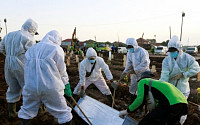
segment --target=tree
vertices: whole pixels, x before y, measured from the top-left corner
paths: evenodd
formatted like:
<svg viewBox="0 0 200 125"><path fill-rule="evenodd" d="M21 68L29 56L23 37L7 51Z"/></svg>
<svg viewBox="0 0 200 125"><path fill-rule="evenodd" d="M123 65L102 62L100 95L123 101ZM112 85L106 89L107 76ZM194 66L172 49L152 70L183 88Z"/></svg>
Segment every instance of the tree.
<svg viewBox="0 0 200 125"><path fill-rule="evenodd" d="M156 39L146 39L148 40L150 44L156 43Z"/></svg>
<svg viewBox="0 0 200 125"><path fill-rule="evenodd" d="M160 44L163 46L167 46L169 41L170 40L165 40L167 41L164 41Z"/></svg>

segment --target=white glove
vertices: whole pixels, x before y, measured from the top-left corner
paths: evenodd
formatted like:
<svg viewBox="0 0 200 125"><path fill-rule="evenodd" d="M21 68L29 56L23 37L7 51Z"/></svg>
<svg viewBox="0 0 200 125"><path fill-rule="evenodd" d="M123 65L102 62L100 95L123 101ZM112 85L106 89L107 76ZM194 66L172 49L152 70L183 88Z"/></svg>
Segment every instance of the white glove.
<svg viewBox="0 0 200 125"><path fill-rule="evenodd" d="M124 115L128 115L128 114L127 110L123 110L119 112L119 117L124 118Z"/></svg>

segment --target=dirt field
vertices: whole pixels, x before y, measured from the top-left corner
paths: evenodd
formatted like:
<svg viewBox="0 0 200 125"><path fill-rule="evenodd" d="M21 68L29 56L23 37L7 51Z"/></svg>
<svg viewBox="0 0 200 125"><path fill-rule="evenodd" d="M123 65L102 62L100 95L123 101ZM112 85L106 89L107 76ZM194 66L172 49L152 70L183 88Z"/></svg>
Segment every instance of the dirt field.
<svg viewBox="0 0 200 125"><path fill-rule="evenodd" d="M0 54L0 108L0 125L17 125L21 124L19 119L11 120L8 119L8 115L6 97L7 85L4 79L3 69L4 61L4 56ZM128 90L128 85L124 85L119 87L116 91L115 101L117 105L120 105L120 109L117 110L122 110L127 108L130 100L130 96ZM114 59L110 62L109 67L113 75L114 79L114 80L118 80L120 76L120 75L124 69L123 64L123 54L114 54ZM73 90L79 80L78 68L78 64L75 59L75 55L73 55L70 62L70 66L67 66L67 70L70 80L72 90ZM190 104L189 103L189 108L187 121L186 121L185 125L200 125L200 113L197 108L197 107ZM33 125L50 125L54 124L54 118L47 112L45 113L40 115L33 119L31 123ZM101 92L93 85L92 85L87 88L86 93L87 95L92 97L106 104L108 104L108 102L106 96L101 94ZM197 96L197 92L194 90L199 87L200 87L200 82L198 82L195 80L190 80L191 93L188 100L197 104L200 104L200 98L198 101ZM158 57L150 56L151 63L151 67L152 65L156 65L156 70L157 72L155 73L157 80L160 76L161 69L161 65L163 58L164 57ZM84 125L83 121L77 116L74 113L74 124L79 125ZM143 118L140 118L135 115L137 113L133 113L129 115L137 120L141 120ZM105 52L103 57L106 63L108 58L108 54L106 53ZM21 101L17 103L17 111L19 110L22 103L22 99ZM128 81L124 80L123 83L129 83L130 79L128 74ZM79 61L82 61L83 57L79 56ZM111 90L112 93L113 91L112 86L111 88L109 84L108 84ZM196 76L192 77L196 79ZM200 63L200 60L197 61Z"/></svg>

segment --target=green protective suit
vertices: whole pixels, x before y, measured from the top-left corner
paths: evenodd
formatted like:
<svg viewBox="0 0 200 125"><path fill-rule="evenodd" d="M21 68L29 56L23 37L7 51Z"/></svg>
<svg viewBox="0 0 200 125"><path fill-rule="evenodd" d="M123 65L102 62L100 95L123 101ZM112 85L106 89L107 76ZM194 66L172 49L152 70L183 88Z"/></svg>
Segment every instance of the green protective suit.
<svg viewBox="0 0 200 125"><path fill-rule="evenodd" d="M169 83L153 79L153 81L151 87L151 91L154 97L154 99L158 100L158 106L161 105L171 106L180 103L184 103L188 104L187 100L184 95L183 95L181 91L180 91L173 85ZM134 111L144 104L146 100L146 98L148 91L150 78L147 78L140 80L138 84L138 93L137 97L133 103L129 106L128 111Z"/></svg>

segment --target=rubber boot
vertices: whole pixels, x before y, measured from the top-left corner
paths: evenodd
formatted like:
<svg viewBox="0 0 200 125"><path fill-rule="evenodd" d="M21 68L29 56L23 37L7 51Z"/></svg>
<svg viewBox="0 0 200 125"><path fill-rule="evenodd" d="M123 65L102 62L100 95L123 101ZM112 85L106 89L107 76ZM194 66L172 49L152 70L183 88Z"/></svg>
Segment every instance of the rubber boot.
<svg viewBox="0 0 200 125"><path fill-rule="evenodd" d="M16 107L16 103L8 103L8 107L9 115L9 119L12 118L10 119L15 118L17 117Z"/></svg>
<svg viewBox="0 0 200 125"><path fill-rule="evenodd" d="M21 125L30 125L30 121L32 120L28 119L21 119Z"/></svg>
<svg viewBox="0 0 200 125"><path fill-rule="evenodd" d="M111 95L107 95L107 98L109 102L109 106L112 107L113 99Z"/></svg>

